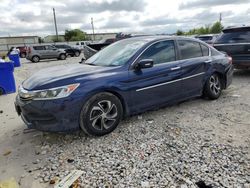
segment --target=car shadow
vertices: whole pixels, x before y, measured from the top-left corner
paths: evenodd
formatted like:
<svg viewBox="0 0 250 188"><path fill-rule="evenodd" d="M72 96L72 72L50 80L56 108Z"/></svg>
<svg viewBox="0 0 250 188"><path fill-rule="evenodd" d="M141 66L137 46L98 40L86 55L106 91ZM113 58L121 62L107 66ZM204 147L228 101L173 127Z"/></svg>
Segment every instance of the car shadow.
<svg viewBox="0 0 250 188"><path fill-rule="evenodd" d="M250 70L234 70L234 76L239 77L250 77Z"/></svg>

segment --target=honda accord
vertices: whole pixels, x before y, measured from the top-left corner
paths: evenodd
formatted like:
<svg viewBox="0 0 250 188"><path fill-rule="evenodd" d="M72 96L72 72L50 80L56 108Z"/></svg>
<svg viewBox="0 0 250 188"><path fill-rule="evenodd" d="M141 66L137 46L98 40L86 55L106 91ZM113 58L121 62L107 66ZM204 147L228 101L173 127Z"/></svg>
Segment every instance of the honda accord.
<svg viewBox="0 0 250 188"><path fill-rule="evenodd" d="M15 101L15 106L18 113L29 128L45 131L56 131L61 132L78 130L80 129L90 135L101 136L113 131L124 117L140 113L155 108L161 107L199 96L204 96L210 99L217 99L221 94L222 90L227 88L231 84L233 71L232 60L230 57L199 40L183 37L151 36L145 36L121 40L112 44L99 52L81 64L74 64L58 66L42 70L36 73L22 83Z"/></svg>

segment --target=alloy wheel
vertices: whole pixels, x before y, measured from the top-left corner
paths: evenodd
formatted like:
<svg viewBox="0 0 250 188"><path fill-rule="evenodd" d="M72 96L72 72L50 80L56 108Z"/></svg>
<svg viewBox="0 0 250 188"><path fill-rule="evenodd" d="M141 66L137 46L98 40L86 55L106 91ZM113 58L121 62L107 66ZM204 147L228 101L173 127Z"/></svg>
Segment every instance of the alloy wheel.
<svg viewBox="0 0 250 188"><path fill-rule="evenodd" d="M114 124L117 120L118 116L118 112L117 107L115 104L108 100L102 100L92 107L92 109L90 113L90 120L91 124L95 129L100 130L106 130L113 126Z"/></svg>
<svg viewBox="0 0 250 188"><path fill-rule="evenodd" d="M221 90L220 81L217 75L212 75L209 80L211 92L212 92L216 95L218 95L219 94Z"/></svg>

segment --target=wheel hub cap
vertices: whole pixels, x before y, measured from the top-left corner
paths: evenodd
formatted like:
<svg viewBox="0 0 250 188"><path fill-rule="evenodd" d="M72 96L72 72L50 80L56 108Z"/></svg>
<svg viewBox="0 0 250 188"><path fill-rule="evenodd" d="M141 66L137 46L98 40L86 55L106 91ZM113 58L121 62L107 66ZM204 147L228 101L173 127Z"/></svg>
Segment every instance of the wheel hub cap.
<svg viewBox="0 0 250 188"><path fill-rule="evenodd" d="M113 126L114 123L116 122L118 114L116 105L111 102L112 101L107 100L103 100L103 101L98 102L98 104L94 106L93 107L90 113L90 119L91 123L94 128L99 130L108 129Z"/></svg>

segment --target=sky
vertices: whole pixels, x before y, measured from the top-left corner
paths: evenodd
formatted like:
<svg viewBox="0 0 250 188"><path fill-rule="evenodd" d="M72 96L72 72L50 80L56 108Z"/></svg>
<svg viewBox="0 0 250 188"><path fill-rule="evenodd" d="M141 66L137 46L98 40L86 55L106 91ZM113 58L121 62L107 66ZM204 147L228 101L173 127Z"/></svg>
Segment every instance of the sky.
<svg viewBox="0 0 250 188"><path fill-rule="evenodd" d="M177 29L187 31L193 28L212 24L219 20L219 14L222 13L222 23L225 27L230 26L250 25L250 0L173 0L169 1L165 0L56 0L0 0L0 8L1 12L0 21L0 36L16 36L33 35L42 37L55 34L55 29L53 19L53 13L52 8L54 7L56 11L56 15L59 34L64 34L65 29L80 29L88 33L92 33L91 26L91 18L93 18L95 31L96 33L107 32L145 33L154 34L168 34L175 33Z"/></svg>

